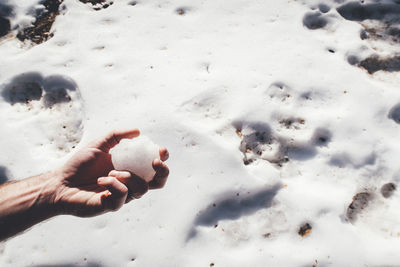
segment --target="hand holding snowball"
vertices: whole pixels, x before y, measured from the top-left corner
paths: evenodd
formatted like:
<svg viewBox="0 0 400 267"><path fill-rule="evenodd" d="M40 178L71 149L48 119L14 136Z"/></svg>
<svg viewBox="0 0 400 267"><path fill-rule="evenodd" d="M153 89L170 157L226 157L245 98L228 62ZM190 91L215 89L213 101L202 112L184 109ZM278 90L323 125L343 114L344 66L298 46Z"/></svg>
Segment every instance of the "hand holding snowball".
<svg viewBox="0 0 400 267"><path fill-rule="evenodd" d="M124 204L135 198L139 198L149 190L163 187L167 179L169 171L167 166L162 162L168 159L168 152L165 148L154 150L155 145L145 138L143 142L134 142L132 146L128 146L128 155L118 153L119 149L125 150L126 146L119 147L115 155L124 156L116 159L116 164L122 163L126 165L118 165L121 170L131 170L142 176L140 177L131 172L114 170L111 154L108 152L123 139L138 137L140 132L136 129L125 131L114 131L105 137L93 142L78 152L63 166L59 169L36 176L0 185L0 242L19 233L40 222L60 214L71 214L83 217L94 216L105 212L118 210ZM131 152L138 156L137 162L153 167L133 164L125 160L125 156L130 157Z"/></svg>
<svg viewBox="0 0 400 267"><path fill-rule="evenodd" d="M58 172L60 181L53 200L57 207L60 213L72 214L84 217L97 215L109 211L114 211L119 209L124 204L135 198L139 198L143 195L150 189L157 189L163 187L167 179L169 171L164 161L168 159L168 152L166 148L158 149L158 153L154 154L155 145L151 143L148 139L141 137L145 142L132 143L128 140L122 140L139 137L139 130L134 129L126 131L114 131L105 137L93 142L73 156ZM136 162L132 164L125 157L139 161L143 164L149 161L149 157L155 157L150 159L151 169L147 166L137 166ZM111 158L110 150L116 146L112 152L116 160ZM114 167L113 162L117 164L123 162L118 168ZM132 156L126 154L127 151L134 153ZM142 150L150 149L152 153ZM121 141L121 146L117 147ZM136 170L137 173L132 173Z"/></svg>

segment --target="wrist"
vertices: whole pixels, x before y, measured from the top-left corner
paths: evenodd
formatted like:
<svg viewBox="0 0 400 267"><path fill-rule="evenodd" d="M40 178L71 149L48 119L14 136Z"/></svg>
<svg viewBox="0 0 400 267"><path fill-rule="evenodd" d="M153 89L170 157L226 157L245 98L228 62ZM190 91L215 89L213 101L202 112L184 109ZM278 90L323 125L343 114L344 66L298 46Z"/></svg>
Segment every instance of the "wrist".
<svg viewBox="0 0 400 267"><path fill-rule="evenodd" d="M42 211L49 215L49 217L55 216L61 214L61 210L58 206L56 199L57 199L57 193L60 187L60 175L58 171L51 171L41 175L36 179L39 179L40 190L37 198L34 205L37 210Z"/></svg>

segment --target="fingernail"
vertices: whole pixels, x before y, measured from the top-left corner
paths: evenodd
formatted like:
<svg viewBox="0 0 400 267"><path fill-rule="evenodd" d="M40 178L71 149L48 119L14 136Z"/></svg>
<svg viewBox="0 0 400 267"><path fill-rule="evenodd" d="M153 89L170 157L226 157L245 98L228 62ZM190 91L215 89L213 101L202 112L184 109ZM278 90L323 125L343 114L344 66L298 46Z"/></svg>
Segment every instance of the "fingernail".
<svg viewBox="0 0 400 267"><path fill-rule="evenodd" d="M111 196L111 192L107 191L108 192L104 192L101 197L104 199L106 199Z"/></svg>
<svg viewBox="0 0 400 267"><path fill-rule="evenodd" d="M102 178L98 178L97 182L98 180L98 184L99 183L105 182L103 181L106 179Z"/></svg>

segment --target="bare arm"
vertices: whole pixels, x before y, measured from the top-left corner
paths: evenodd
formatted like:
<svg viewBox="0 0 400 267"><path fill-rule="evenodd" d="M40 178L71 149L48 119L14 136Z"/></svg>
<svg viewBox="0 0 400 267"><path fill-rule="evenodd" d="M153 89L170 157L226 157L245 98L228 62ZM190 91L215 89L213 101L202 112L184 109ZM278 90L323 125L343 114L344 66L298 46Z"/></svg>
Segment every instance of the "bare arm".
<svg viewBox="0 0 400 267"><path fill-rule="evenodd" d="M124 204L143 195L150 189L162 188L166 182L169 172L168 168L163 161L167 160L169 152L165 149L160 149L160 159L153 160L153 167L156 173L152 181L148 183L141 178L129 172L114 170L109 150L124 138L132 138L139 135L139 131L135 129L126 131L116 131L90 144L78 152L61 168L51 172L19 181L10 182L0 186L0 241L8 238L29 228L34 225L51 217L61 214L70 214L82 217L95 216L110 211L116 211Z"/></svg>
<svg viewBox="0 0 400 267"><path fill-rule="evenodd" d="M23 231L37 223L38 223L58 214L51 200L52 194L54 190L54 182L51 181L55 178L55 173L50 172L45 174L15 182L11 182L4 184L0 187L0 240L3 240Z"/></svg>

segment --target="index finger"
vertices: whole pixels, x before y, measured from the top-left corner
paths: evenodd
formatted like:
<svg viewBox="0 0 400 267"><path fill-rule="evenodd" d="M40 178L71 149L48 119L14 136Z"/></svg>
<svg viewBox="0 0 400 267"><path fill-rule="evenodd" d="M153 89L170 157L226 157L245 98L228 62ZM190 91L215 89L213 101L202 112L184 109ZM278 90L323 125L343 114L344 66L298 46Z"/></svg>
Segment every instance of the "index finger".
<svg viewBox="0 0 400 267"><path fill-rule="evenodd" d="M99 139L99 140L94 141L90 146L95 147L107 153L109 152L109 150L119 143L122 139L127 138L132 138L136 137L140 135L140 131L137 129L132 129L128 130L115 130L111 132L104 137Z"/></svg>

